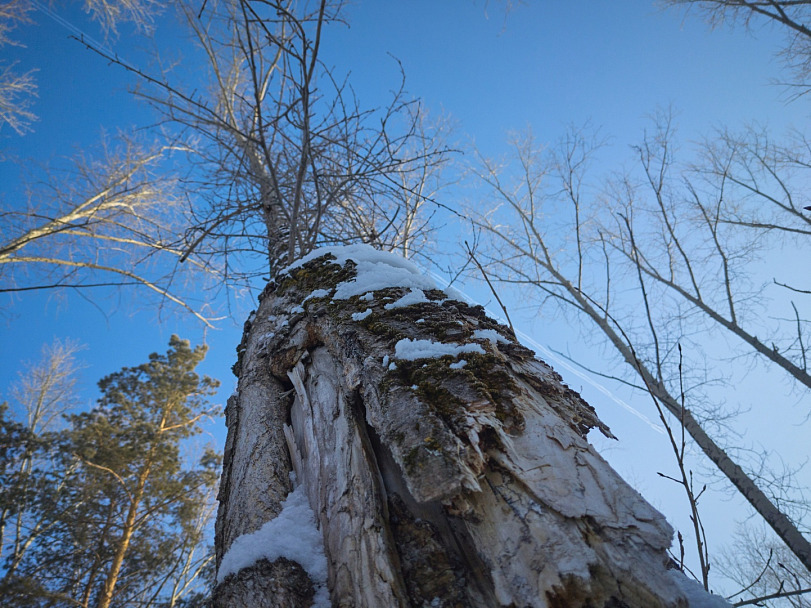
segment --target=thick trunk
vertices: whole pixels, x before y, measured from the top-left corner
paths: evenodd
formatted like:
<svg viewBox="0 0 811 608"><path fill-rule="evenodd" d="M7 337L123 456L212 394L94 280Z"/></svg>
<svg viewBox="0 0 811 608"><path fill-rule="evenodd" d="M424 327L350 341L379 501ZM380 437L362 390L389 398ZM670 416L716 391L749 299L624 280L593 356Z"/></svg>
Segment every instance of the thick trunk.
<svg viewBox="0 0 811 608"><path fill-rule="evenodd" d="M405 272L405 261L353 250L360 263L344 262L342 249L335 264L320 257L269 286L239 348L239 393L231 398L226 411L228 430L216 541L220 582L215 591L215 606L310 606L317 596L314 577L283 552L233 569L234 542L280 516L292 486L291 471L305 490L322 538L328 566L327 585L332 606L633 606L689 606L686 594L698 593L680 573L672 570L666 553L673 532L662 516L610 468L584 438L592 427L611 435L589 406L548 367L515 341L509 330L486 317L482 309L448 299L443 292L427 290L426 279ZM378 266L363 262L364 255L374 257ZM390 305L406 294L403 307Z"/></svg>

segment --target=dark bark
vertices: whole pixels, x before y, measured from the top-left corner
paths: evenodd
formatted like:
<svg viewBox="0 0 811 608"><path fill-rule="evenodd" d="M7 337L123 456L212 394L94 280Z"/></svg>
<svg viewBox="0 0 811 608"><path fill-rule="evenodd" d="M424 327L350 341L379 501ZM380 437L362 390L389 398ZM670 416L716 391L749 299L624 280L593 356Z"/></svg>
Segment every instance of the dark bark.
<svg viewBox="0 0 811 608"><path fill-rule="evenodd" d="M298 563L281 558L271 563L267 560L261 560L251 566L228 578L215 588L213 602L215 606L250 606L254 608L306 608L312 605L314 594L314 588L306 571Z"/></svg>

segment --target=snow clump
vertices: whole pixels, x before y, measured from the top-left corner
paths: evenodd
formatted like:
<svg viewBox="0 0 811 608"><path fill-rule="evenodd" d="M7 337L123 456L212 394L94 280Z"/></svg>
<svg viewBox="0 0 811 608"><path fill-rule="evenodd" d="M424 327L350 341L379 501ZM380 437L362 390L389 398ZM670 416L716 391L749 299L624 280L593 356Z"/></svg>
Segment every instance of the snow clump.
<svg viewBox="0 0 811 608"><path fill-rule="evenodd" d="M365 311L361 312L356 312L351 315L352 320L355 321L360 321L372 314L372 309L366 309Z"/></svg>
<svg viewBox="0 0 811 608"><path fill-rule="evenodd" d="M667 573L687 599L690 608L730 608L731 604L726 599L719 595L712 594L706 591L700 583L687 577L683 572L675 569L670 569Z"/></svg>
<svg viewBox="0 0 811 608"><path fill-rule="evenodd" d="M402 287L419 290L436 289L437 285L433 280L423 275L415 264L394 253L379 251L368 245L360 244L356 245L319 248L287 267L284 272L289 272L313 260L328 254L333 255L336 259L332 262L342 266L351 259L357 266L357 275L354 279L341 283L337 286L333 299L343 300L375 291L392 287Z"/></svg>
<svg viewBox="0 0 811 608"><path fill-rule="evenodd" d="M409 292L396 301L385 305L384 308L388 310L409 306L410 305L429 301L421 289L411 289Z"/></svg>
<svg viewBox="0 0 811 608"><path fill-rule="evenodd" d="M325 289L317 289L312 291L308 296L304 298L303 303L311 299L325 297L330 295L330 291Z"/></svg>
<svg viewBox="0 0 811 608"><path fill-rule="evenodd" d="M473 337L480 339L486 339L490 341L494 346L499 342L504 343L508 343L508 340L505 338L495 330L491 329L481 329L473 331Z"/></svg>
<svg viewBox="0 0 811 608"><path fill-rule="evenodd" d="M302 484L295 488L282 503L282 510L277 517L266 523L257 531L239 536L233 543L223 558L217 574L217 583L221 583L228 575L236 573L264 558L271 562L283 557L299 563L309 575L314 584L316 593L313 606L320 608L327 608L331 605L327 588L327 562L324 550L322 536L316 526L315 517Z"/></svg>
<svg viewBox="0 0 811 608"><path fill-rule="evenodd" d="M484 349L478 344L450 344L435 342L428 340L413 340L406 338L397 342L395 346L395 357L404 360L414 360L426 358L436 358L448 355L456 356L461 353L469 352L481 354L485 354Z"/></svg>

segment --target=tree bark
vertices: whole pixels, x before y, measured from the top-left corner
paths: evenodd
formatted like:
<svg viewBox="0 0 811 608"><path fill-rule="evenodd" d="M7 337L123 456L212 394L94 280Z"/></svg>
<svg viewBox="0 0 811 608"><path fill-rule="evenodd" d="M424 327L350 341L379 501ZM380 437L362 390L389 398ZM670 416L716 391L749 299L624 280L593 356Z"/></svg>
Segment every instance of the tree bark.
<svg viewBox="0 0 811 608"><path fill-rule="evenodd" d="M549 367L516 341L510 330L487 317L482 309L452 300L439 290L428 290L411 305L391 307L410 288L376 286L373 294L339 298L335 287L360 281L355 261L340 265L320 256L267 286L258 310L246 327L235 370L240 383L225 412L228 431L216 534L217 568L236 539L260 528L281 513L283 501L292 488L290 472L304 485L322 537L328 565L327 585L332 606L419 606L684 607L697 592L666 556L673 531L660 514L618 476L585 439L591 428L612 436L590 407ZM303 569L286 578L291 562L282 557L271 563L265 559L224 578L214 591L214 606L311 606L314 597ZM411 360L400 347L408 340L429 340L457 354Z"/></svg>
<svg viewBox="0 0 811 608"><path fill-rule="evenodd" d="M151 468L151 462L148 462L139 475L136 487L130 497L130 503L127 511L127 515L122 527L121 536L115 543L112 561L97 604L97 608L108 608L111 604L122 566L136 527L136 520L139 514L139 509Z"/></svg>

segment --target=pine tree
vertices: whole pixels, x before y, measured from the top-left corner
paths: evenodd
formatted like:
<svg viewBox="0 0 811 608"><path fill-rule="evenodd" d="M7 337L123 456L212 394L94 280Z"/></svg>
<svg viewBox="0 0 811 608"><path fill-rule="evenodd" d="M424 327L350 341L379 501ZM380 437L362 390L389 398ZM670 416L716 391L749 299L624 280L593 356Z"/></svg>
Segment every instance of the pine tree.
<svg viewBox="0 0 811 608"><path fill-rule="evenodd" d="M61 456L55 465L53 479L62 479L63 487L51 504L40 504L52 516L47 533L41 536L20 570L10 605L76 605L87 607L174 605L211 558L199 553L220 460L210 449L194 467L185 466L182 454L183 441L201 432L201 422L214 411L205 398L213 393L219 382L194 371L206 354L206 346L191 347L188 341L172 336L167 354L151 354L147 363L125 368L100 380L101 396L93 410L68 416L69 428L51 435L51 443Z"/></svg>

